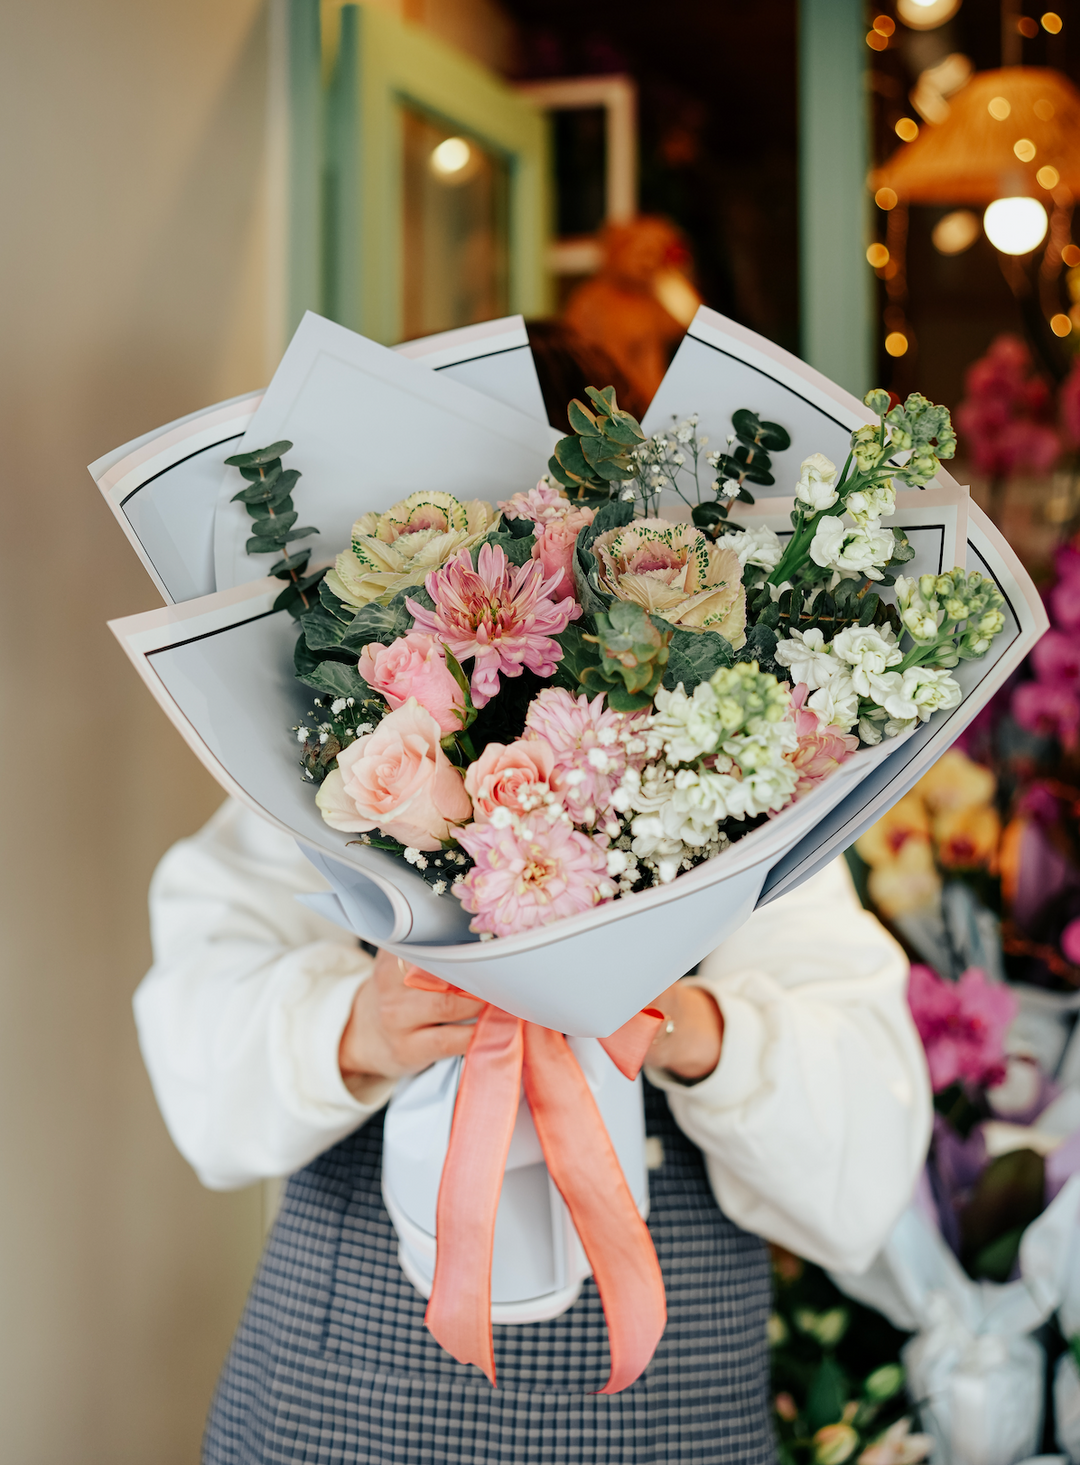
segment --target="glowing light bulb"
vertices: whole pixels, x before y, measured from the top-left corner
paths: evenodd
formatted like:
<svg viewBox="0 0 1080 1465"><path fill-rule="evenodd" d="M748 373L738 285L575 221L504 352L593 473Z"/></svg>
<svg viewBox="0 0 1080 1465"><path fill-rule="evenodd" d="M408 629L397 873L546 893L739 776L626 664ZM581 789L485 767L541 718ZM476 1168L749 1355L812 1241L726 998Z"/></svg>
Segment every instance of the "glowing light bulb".
<svg viewBox="0 0 1080 1465"><path fill-rule="evenodd" d="M461 172L471 160L472 151L468 142L462 137L452 137L446 139L433 150L430 161L433 171L444 176L451 176Z"/></svg>
<svg viewBox="0 0 1080 1465"><path fill-rule="evenodd" d="M1045 236L1048 224L1046 210L1036 199L1018 196L995 200L987 208L983 217L983 225L990 242L1002 253L1017 256L1029 253L1037 247Z"/></svg>

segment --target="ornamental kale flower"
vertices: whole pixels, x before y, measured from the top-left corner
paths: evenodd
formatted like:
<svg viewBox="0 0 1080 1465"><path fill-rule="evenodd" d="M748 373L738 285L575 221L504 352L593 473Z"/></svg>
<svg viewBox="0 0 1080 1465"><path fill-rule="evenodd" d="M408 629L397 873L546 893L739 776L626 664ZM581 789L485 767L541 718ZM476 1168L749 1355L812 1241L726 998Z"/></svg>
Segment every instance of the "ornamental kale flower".
<svg viewBox="0 0 1080 1465"><path fill-rule="evenodd" d="M327 572L326 585L343 602L358 609L374 600L386 605L401 590L421 583L427 574L441 567L464 547L471 547L488 533L495 516L490 505L477 499L463 503L449 493L419 491L381 514L366 513L353 525L351 549L338 556L334 568Z"/></svg>
<svg viewBox="0 0 1080 1465"><path fill-rule="evenodd" d="M736 649L745 643L746 606L739 559L734 550L713 543L693 525L670 523L662 519L647 518L599 535L591 547L599 563L601 588L614 598L633 602L673 624L691 629L714 629Z"/></svg>
<svg viewBox="0 0 1080 1465"><path fill-rule="evenodd" d="M458 834L459 843L473 858L476 864L451 890L468 912L475 914L469 928L480 935L508 936L586 911L615 893L607 875L607 840L577 831L563 818L551 819L539 812L522 819L515 818L508 809L496 809L489 823L471 825Z"/></svg>
<svg viewBox="0 0 1080 1465"><path fill-rule="evenodd" d="M519 677L525 667L541 676L552 676L563 651L553 638L582 613L580 607L569 597L554 603L549 597L558 584L560 576L545 577L541 565L534 560L514 569L501 547L482 544L475 570L469 550L463 548L451 563L427 576L425 587L436 608L431 612L409 597L405 604L415 619L415 630L428 633L447 646L459 662L474 658L470 687L473 703L480 709L499 692L499 676Z"/></svg>

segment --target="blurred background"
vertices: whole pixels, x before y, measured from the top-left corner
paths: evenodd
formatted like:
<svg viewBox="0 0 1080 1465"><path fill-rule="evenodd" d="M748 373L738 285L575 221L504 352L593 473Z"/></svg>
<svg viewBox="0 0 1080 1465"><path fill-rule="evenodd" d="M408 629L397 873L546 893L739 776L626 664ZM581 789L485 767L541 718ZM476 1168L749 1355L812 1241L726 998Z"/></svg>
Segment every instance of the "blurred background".
<svg viewBox="0 0 1080 1465"><path fill-rule="evenodd" d="M168 1142L138 1056L129 998L150 960L144 893L159 855L213 812L221 796L134 677L104 622L157 604L156 594L85 471L90 460L159 424L266 383L299 316L310 307L386 344L521 311L554 378L561 344L603 362L628 405L642 411L701 300L795 352L850 389L920 390L958 411L962 457L957 470L1039 574L1075 526L1080 405L1080 248L1072 240L1073 197L1080 191L1080 20L1075 0L893 0L867 8L858 0L633 0L596 12L565 0L184 0L57 0L46 6L0 0L1 411L11 532L1 686L10 762L2 786L3 931L0 988L0 1458L12 1465L170 1465L196 1461L204 1412L257 1259L274 1198L269 1187L224 1196L203 1191Z"/></svg>

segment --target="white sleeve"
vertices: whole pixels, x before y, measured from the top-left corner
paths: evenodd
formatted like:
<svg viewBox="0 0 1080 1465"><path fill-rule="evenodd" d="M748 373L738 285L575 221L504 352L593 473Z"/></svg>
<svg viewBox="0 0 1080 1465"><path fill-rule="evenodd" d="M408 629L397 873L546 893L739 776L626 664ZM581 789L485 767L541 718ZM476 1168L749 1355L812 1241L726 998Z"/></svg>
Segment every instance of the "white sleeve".
<svg viewBox="0 0 1080 1465"><path fill-rule="evenodd" d="M135 994L134 1007L140 1042L156 1096L173 1140L207 1186L222 1190L294 1171L358 1127L386 1101L394 1085L374 1082L360 1103L344 1085L338 1064L338 1046L356 993L374 964L353 937L299 904L294 895L327 888L292 840L230 800L196 836L178 843L161 861L151 884L150 907L155 963Z"/></svg>
<svg viewBox="0 0 1080 1465"><path fill-rule="evenodd" d="M859 904L843 860L755 913L742 928L704 961L692 981L714 995L726 1022L717 1070L697 1085L685 1086L652 1069L647 1076L665 1091L676 1122L705 1154L710 1182L720 1207L734 1222L824 1266L855 1273L868 1266L910 1198L929 1143L932 1107L924 1054L906 1004L907 961L898 945Z"/></svg>

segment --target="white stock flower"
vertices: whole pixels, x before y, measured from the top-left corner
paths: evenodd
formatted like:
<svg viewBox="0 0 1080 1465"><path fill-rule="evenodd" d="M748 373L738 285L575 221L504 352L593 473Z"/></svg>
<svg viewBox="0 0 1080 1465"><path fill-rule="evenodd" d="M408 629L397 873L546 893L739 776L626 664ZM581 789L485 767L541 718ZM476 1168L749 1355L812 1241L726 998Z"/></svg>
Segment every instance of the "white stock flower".
<svg viewBox="0 0 1080 1465"><path fill-rule="evenodd" d="M797 500L816 513L829 508L837 502L838 495L834 487L837 475L837 466L822 453L814 453L801 463L800 476L795 491Z"/></svg>
<svg viewBox="0 0 1080 1465"><path fill-rule="evenodd" d="M870 698L887 713L892 722L899 725L892 729L886 724L885 736L892 736L918 720L925 723L936 710L950 710L959 705L962 695L960 687L947 670L927 667L912 667L902 673L890 672L870 678Z"/></svg>
<svg viewBox="0 0 1080 1465"><path fill-rule="evenodd" d="M654 699L657 712L650 718L648 730L649 740L662 749L669 764L689 762L715 751L720 731L715 692L708 682L701 682L689 697L680 682L672 693L659 687Z"/></svg>
<svg viewBox="0 0 1080 1465"><path fill-rule="evenodd" d="M850 672L844 669L808 698L807 705L816 712L824 725L834 726L847 733L858 719L859 700Z"/></svg>
<svg viewBox="0 0 1080 1465"><path fill-rule="evenodd" d="M805 683L813 692L825 686L841 668L837 659L830 654L830 648L820 629L814 628L803 632L793 629L790 636L778 642L774 656L777 663L790 668L794 684Z"/></svg>
<svg viewBox="0 0 1080 1465"><path fill-rule="evenodd" d="M938 637L940 606L934 591L935 576L907 577L901 575L896 577L895 592L903 626L917 644L932 644Z"/></svg>
<svg viewBox="0 0 1080 1465"><path fill-rule="evenodd" d="M857 490L847 496L845 503L845 511L858 523L864 525L892 515L895 509L895 491L890 478L861 490Z"/></svg>
<svg viewBox="0 0 1080 1465"><path fill-rule="evenodd" d="M880 675L903 659L890 626L885 625L880 628L872 626L856 626L848 626L833 639L832 648L836 656L852 668L851 676L855 690L862 697L870 697L870 678Z"/></svg>
<svg viewBox="0 0 1080 1465"><path fill-rule="evenodd" d="M810 558L822 568L831 570L844 578L863 576L877 580L882 578L882 567L891 561L896 542L891 530L882 530L876 523L849 527L837 516L826 516L819 523L809 550Z"/></svg>
<svg viewBox="0 0 1080 1465"><path fill-rule="evenodd" d="M766 526L758 526L748 530L724 536L723 545L736 551L741 567L749 565L771 570L777 566L783 553L783 547L776 533Z"/></svg>

